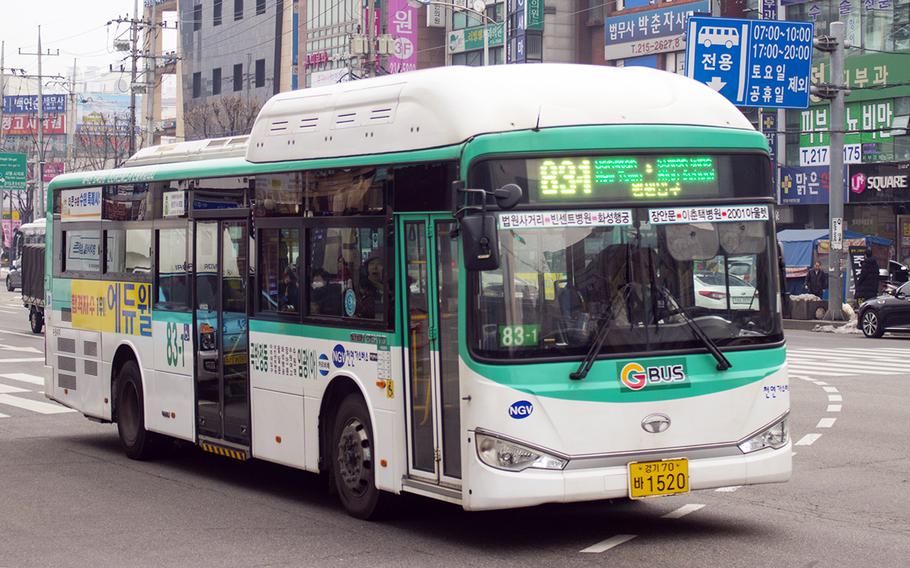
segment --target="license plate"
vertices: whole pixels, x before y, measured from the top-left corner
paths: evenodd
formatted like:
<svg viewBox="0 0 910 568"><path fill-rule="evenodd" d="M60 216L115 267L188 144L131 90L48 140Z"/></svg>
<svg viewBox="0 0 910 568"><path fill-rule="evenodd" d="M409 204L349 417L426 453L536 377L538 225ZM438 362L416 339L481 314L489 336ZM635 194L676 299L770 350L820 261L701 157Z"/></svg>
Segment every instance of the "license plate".
<svg viewBox="0 0 910 568"><path fill-rule="evenodd" d="M633 462L628 464L629 484L629 495L631 499L637 499L654 496L679 494L689 492L688 460L684 457L659 461L647 462Z"/></svg>
<svg viewBox="0 0 910 568"><path fill-rule="evenodd" d="M751 303L752 301L752 297L734 297L733 299L733 303L746 304Z"/></svg>

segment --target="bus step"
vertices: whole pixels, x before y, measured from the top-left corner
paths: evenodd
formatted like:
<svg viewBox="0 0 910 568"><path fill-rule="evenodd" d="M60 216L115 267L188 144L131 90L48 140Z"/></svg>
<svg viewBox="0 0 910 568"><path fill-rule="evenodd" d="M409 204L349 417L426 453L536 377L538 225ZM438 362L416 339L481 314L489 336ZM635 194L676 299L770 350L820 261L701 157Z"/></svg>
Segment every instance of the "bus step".
<svg viewBox="0 0 910 568"><path fill-rule="evenodd" d="M202 449L207 452L241 461L245 461L251 458L249 449L244 447L228 445L223 442L217 442L205 440L201 440L199 444Z"/></svg>

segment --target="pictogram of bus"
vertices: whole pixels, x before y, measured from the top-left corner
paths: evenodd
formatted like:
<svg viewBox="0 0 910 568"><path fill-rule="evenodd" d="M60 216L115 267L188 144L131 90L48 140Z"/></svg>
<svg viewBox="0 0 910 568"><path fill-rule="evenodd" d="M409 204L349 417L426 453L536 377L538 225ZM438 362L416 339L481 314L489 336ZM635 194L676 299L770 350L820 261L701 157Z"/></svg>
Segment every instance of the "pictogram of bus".
<svg viewBox="0 0 910 568"><path fill-rule="evenodd" d="M739 36L738 32L735 28L727 27L706 26L701 28L698 33L697 42L707 48L714 44L720 45L721 44L728 48L739 45Z"/></svg>

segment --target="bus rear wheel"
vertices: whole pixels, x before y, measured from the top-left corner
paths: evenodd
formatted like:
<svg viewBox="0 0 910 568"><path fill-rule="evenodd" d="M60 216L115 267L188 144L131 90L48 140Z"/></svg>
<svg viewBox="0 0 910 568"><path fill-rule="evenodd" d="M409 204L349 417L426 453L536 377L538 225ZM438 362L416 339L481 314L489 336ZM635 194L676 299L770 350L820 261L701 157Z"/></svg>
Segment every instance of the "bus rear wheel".
<svg viewBox="0 0 910 568"><path fill-rule="evenodd" d="M153 454L156 435L146 430L144 424L144 417L143 394L139 369L135 361L127 361L120 370L117 377L117 418L118 432L122 448L129 458L139 460L149 459Z"/></svg>
<svg viewBox="0 0 910 568"><path fill-rule="evenodd" d="M347 395L338 408L333 429L332 444L332 473L335 486L342 504L350 515L365 520L374 519L382 514L384 507L390 496L375 487L375 444L369 414L365 403L359 393Z"/></svg>

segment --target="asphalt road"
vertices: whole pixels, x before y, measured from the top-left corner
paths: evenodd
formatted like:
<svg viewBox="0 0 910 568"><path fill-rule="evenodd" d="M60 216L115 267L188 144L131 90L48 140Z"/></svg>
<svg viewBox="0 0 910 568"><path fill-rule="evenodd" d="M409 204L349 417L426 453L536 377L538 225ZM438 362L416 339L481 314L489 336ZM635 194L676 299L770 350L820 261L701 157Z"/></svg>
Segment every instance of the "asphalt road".
<svg viewBox="0 0 910 568"><path fill-rule="evenodd" d="M807 332L787 333L793 361L791 435L796 442L793 480L786 484L733 488L639 502L603 502L484 513L466 513L457 507L418 498L401 498L391 520L370 524L347 517L316 476L263 462L240 463L202 453L191 447L176 448L155 462L135 462L120 452L115 426L94 424L45 400L38 383L44 339L29 333L26 312L5 289L0 295L0 567L57 566L565 566L650 566L669 568L688 566L905 566L910 555L910 431L907 363L910 359L910 337L877 340Z"/></svg>

